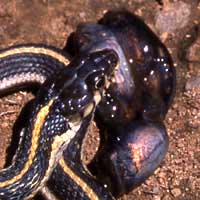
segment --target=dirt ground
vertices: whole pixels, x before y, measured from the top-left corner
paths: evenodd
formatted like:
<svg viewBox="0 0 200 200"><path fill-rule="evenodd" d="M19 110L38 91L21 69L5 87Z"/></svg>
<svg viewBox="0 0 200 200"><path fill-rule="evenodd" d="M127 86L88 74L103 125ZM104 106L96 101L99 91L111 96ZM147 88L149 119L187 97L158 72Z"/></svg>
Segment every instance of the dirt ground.
<svg viewBox="0 0 200 200"><path fill-rule="evenodd" d="M196 200L200 199L200 0L170 1L166 0L160 1L151 0L147 1L143 0L72 0L65 1L61 0L0 0L0 48L8 47L14 44L29 43L42 43L52 45L59 48L63 48L70 33L75 30L76 26L81 22L91 21L96 22L108 10L119 8L126 8L130 11L142 17L145 21L157 34L169 49L174 61L177 72L177 90L175 99L166 117L165 123L169 135L170 141L169 149L165 159L155 173L142 185L130 193L120 199L149 200L169 200L173 199L188 200ZM11 141L12 129L14 123L22 107L33 96L29 93L24 92L20 92L0 99L0 127L1 131L0 138L0 167L3 167L5 162L6 150ZM90 145L87 148L86 160L90 154L96 147L97 135L90 133L89 140Z"/></svg>

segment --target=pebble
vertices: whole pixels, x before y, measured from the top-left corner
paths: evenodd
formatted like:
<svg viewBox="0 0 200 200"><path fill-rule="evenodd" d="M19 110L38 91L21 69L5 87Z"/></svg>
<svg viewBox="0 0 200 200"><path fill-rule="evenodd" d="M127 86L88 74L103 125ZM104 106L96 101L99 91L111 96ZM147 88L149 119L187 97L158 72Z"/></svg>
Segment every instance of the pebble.
<svg viewBox="0 0 200 200"><path fill-rule="evenodd" d="M162 197L162 200L171 200L171 199L170 195L166 195Z"/></svg>
<svg viewBox="0 0 200 200"><path fill-rule="evenodd" d="M191 7L190 5L183 2L175 2L170 4L166 6L168 7L164 7L164 9L160 11L156 14L155 21L156 24L155 25L157 29L161 34L164 33L168 32L169 33L175 33L175 31L183 28L187 25L189 21L189 17L191 13Z"/></svg>
<svg viewBox="0 0 200 200"><path fill-rule="evenodd" d="M145 2L145 0L135 0L136 3L141 3ZM123 1L126 2L125 0Z"/></svg>
<svg viewBox="0 0 200 200"><path fill-rule="evenodd" d="M7 128L9 124L10 123L4 122L2 123L0 124L2 124L1 127L3 128Z"/></svg>
<svg viewBox="0 0 200 200"><path fill-rule="evenodd" d="M186 91L191 90L195 88L200 88L200 76L196 76L198 77L192 77L186 82L185 89Z"/></svg>
<svg viewBox="0 0 200 200"><path fill-rule="evenodd" d="M154 187L152 192L155 194L158 194L159 192L159 188L158 187Z"/></svg>
<svg viewBox="0 0 200 200"><path fill-rule="evenodd" d="M84 12L80 12L79 16L82 18L85 18L86 17L86 13Z"/></svg>
<svg viewBox="0 0 200 200"><path fill-rule="evenodd" d="M172 195L175 197L177 197L181 195L181 190L179 188L175 188L171 190Z"/></svg>
<svg viewBox="0 0 200 200"><path fill-rule="evenodd" d="M153 195L153 200L161 200L161 197L157 195L155 195L154 197Z"/></svg>

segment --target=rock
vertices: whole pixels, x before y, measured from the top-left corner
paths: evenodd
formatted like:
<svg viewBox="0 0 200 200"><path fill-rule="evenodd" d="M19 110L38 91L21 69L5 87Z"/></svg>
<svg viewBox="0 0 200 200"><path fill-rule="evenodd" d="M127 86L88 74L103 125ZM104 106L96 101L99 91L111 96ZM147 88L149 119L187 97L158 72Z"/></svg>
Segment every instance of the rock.
<svg viewBox="0 0 200 200"><path fill-rule="evenodd" d="M183 28L187 25L189 21L189 17L191 13L191 7L190 5L183 2L173 2L175 3L171 3L165 7L164 8L163 10L159 11L158 12L156 15L155 22L156 20L155 25L157 29L161 34L166 32L170 33L174 33L175 31Z"/></svg>
<svg viewBox="0 0 200 200"><path fill-rule="evenodd" d="M171 200L171 196L170 195L166 195L162 197L162 200Z"/></svg>
<svg viewBox="0 0 200 200"><path fill-rule="evenodd" d="M194 44L188 49L186 56L188 61L197 62L199 62L200 60L199 61L200 55L200 37L198 37Z"/></svg>
<svg viewBox="0 0 200 200"><path fill-rule="evenodd" d="M192 72L200 74L200 69L199 71L200 65L200 37L198 37L194 43L187 49L186 50L186 60L190 62L188 62L189 66L188 66L190 71L194 71Z"/></svg>
<svg viewBox="0 0 200 200"><path fill-rule="evenodd" d="M190 90L191 90L195 88L200 88L200 76L196 76L198 77L193 77L189 79L186 83L185 89L187 90L185 91Z"/></svg>

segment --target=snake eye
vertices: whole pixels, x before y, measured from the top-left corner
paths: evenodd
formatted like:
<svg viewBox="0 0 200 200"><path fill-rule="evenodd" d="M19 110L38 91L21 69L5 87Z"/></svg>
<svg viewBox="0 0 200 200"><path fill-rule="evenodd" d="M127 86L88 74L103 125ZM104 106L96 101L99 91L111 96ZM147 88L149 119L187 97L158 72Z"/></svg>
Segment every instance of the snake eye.
<svg viewBox="0 0 200 200"><path fill-rule="evenodd" d="M105 77L102 77L96 82L95 87L97 89L98 89L102 88L105 84Z"/></svg>

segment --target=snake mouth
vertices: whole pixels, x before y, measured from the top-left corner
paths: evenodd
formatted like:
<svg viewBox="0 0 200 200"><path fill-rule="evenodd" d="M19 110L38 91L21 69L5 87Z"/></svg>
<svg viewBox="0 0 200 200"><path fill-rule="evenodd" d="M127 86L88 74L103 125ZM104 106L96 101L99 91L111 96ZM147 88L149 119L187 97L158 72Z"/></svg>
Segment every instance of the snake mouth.
<svg viewBox="0 0 200 200"><path fill-rule="evenodd" d="M110 86L116 83L116 77L120 66L119 62L118 62L114 69L112 73L109 77L105 78L105 87L103 88L102 95L104 95L106 91L107 90L111 87Z"/></svg>
<svg viewBox="0 0 200 200"><path fill-rule="evenodd" d="M98 91L97 90L94 94L94 99L96 106L101 100L101 93Z"/></svg>

